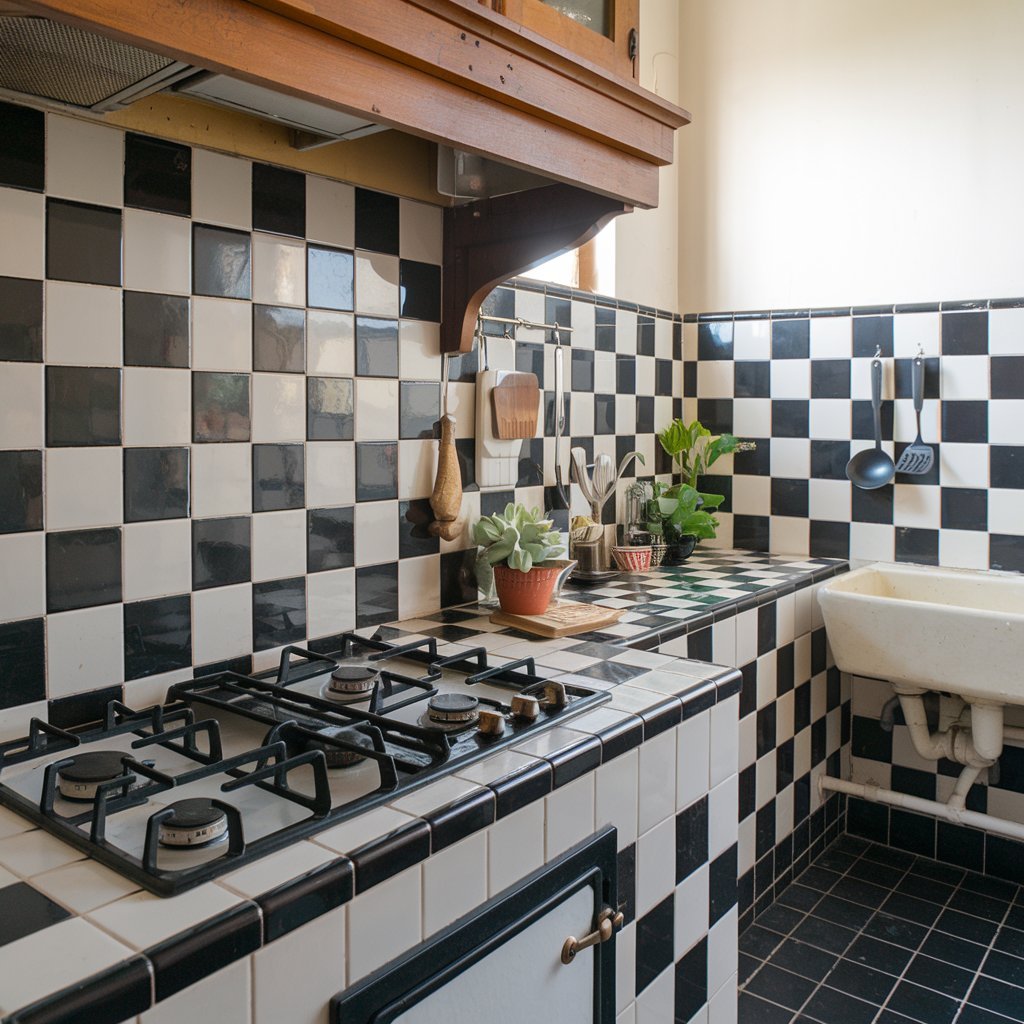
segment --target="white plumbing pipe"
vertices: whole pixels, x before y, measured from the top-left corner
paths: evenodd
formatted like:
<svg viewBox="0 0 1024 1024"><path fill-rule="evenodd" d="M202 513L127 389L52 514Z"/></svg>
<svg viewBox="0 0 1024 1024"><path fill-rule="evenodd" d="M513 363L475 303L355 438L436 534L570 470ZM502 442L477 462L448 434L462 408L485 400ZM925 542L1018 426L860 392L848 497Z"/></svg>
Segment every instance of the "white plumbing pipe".
<svg viewBox="0 0 1024 1024"><path fill-rule="evenodd" d="M1015 839L1024 840L1024 823L1009 821L986 814L968 810L914 796L880 788L872 785L849 782L823 775L819 780L819 792L830 791L856 796L873 802L899 807L945 819L955 823L970 826Z"/></svg>
<svg viewBox="0 0 1024 1024"><path fill-rule="evenodd" d="M949 807L961 810L965 809L968 793L980 774L983 768L974 766L965 766L956 783L953 791L947 803Z"/></svg>
<svg viewBox="0 0 1024 1024"><path fill-rule="evenodd" d="M904 717L915 749L922 758L934 760L942 758L973 767L988 767L998 759L1002 751L1004 731L1003 726L1004 709L1002 705L972 702L970 711L971 719L969 728L954 724L948 728L934 733L930 731L921 690L901 687L896 687Z"/></svg>

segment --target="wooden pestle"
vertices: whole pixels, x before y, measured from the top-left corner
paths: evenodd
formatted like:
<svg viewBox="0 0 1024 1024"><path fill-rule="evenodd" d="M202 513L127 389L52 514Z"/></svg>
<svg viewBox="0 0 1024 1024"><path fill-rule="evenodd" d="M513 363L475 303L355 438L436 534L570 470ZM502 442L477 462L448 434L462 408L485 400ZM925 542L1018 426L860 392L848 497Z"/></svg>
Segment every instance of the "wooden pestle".
<svg viewBox="0 0 1024 1024"><path fill-rule="evenodd" d="M439 443L437 471L430 502L436 521L430 524L429 533L447 540L455 540L462 531L462 524L458 517L461 510L462 498L462 483L454 438L455 418L445 413L441 418L441 438Z"/></svg>

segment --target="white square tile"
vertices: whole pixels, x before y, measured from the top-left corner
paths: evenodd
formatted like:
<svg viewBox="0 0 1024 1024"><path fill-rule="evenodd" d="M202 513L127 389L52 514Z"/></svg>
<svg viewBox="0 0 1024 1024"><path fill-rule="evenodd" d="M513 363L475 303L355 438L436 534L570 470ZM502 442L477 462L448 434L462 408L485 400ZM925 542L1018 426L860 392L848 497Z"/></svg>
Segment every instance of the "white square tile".
<svg viewBox="0 0 1024 1024"><path fill-rule="evenodd" d="M372 809L316 835L312 841L338 853L348 853L374 840L387 835L411 823L415 818L397 811L390 807L385 806Z"/></svg>
<svg viewBox="0 0 1024 1024"><path fill-rule="evenodd" d="M810 320L810 356L815 359L835 359L850 358L852 351L852 320L848 317L815 317Z"/></svg>
<svg viewBox="0 0 1024 1024"><path fill-rule="evenodd" d="M354 318L352 314L318 310L307 310L307 371L311 374L339 376L351 376L354 371Z"/></svg>
<svg viewBox="0 0 1024 1024"><path fill-rule="evenodd" d="M1007 355L1024 354L1024 307L1015 309L995 310L989 311L989 351L991 355Z"/></svg>
<svg viewBox="0 0 1024 1024"><path fill-rule="evenodd" d="M192 217L195 222L207 223L232 227L248 231L251 227L251 163L246 160L197 147L192 149Z"/></svg>
<svg viewBox="0 0 1024 1024"><path fill-rule="evenodd" d="M493 896L544 864L544 802L536 801L498 821L488 830L488 896Z"/></svg>
<svg viewBox="0 0 1024 1024"><path fill-rule="evenodd" d="M895 529L888 525L860 523L854 522L851 526L850 543L852 560L876 561L893 561L895 556Z"/></svg>
<svg viewBox="0 0 1024 1024"><path fill-rule="evenodd" d="M715 788L738 770L738 725L739 697L735 696L715 705L710 711L710 741L709 786Z"/></svg>
<svg viewBox="0 0 1024 1024"><path fill-rule="evenodd" d="M810 479L809 484L809 512L811 520L825 520L841 522L849 522L851 517L851 485L848 481L817 479Z"/></svg>
<svg viewBox="0 0 1024 1024"><path fill-rule="evenodd" d="M636 915L638 919L671 893L675 885L676 850L675 843L675 818L671 817L638 838L636 860Z"/></svg>
<svg viewBox="0 0 1024 1024"><path fill-rule="evenodd" d="M306 299L306 250L304 241L286 239L278 236L255 232L252 237L253 301L262 304L294 306L304 306Z"/></svg>
<svg viewBox="0 0 1024 1024"><path fill-rule="evenodd" d="M436 554L421 557L401 559L398 566L399 590L399 614L401 618L431 613L440 607L440 559Z"/></svg>
<svg viewBox="0 0 1024 1024"><path fill-rule="evenodd" d="M399 250L401 258L436 264L442 264L442 207L400 198L400 241Z"/></svg>
<svg viewBox="0 0 1024 1024"><path fill-rule="evenodd" d="M943 485L953 487L985 488L989 487L989 463L986 445L977 444L944 442L938 452L941 462L941 478Z"/></svg>
<svg viewBox="0 0 1024 1024"><path fill-rule="evenodd" d="M307 578L307 633L310 638L332 635L355 627L355 568L347 568L309 574Z"/></svg>
<svg viewBox="0 0 1024 1024"><path fill-rule="evenodd" d="M990 394L989 379L989 356L958 356L942 357L940 367L940 391L942 400L987 400Z"/></svg>
<svg viewBox="0 0 1024 1024"><path fill-rule="evenodd" d="M594 353L594 368L595 392L605 394L616 394L616 353L602 351ZM545 381L541 381L542 386L546 381L554 383L554 361L552 357L552 366L545 369ZM570 370L569 363L570 356L567 350L564 356L565 364L566 380L568 383ZM550 351L553 357L553 348L545 346L545 358Z"/></svg>
<svg viewBox="0 0 1024 1024"><path fill-rule="evenodd" d="M734 415L733 428L737 436L748 438L766 438L771 436L771 399L740 398L734 400Z"/></svg>
<svg viewBox="0 0 1024 1024"><path fill-rule="evenodd" d="M303 376L294 374L280 374L256 373L252 376L252 440L257 443L271 442L304 441L306 433L306 383Z"/></svg>
<svg viewBox="0 0 1024 1024"><path fill-rule="evenodd" d="M250 302L229 299L195 296L192 300L192 369L249 372L252 367L252 311Z"/></svg>
<svg viewBox="0 0 1024 1024"><path fill-rule="evenodd" d="M193 664L199 666L251 653L253 645L252 632L252 588L250 584L240 584L234 586L197 591L192 594L193 650Z"/></svg>
<svg viewBox="0 0 1024 1024"><path fill-rule="evenodd" d="M50 614L47 619L47 698L53 699L120 683L124 679L123 658L123 617L121 604L112 604L97 607Z"/></svg>
<svg viewBox="0 0 1024 1024"><path fill-rule="evenodd" d="M198 519L251 513L252 509L252 460L251 447L248 443L197 444L191 448L191 497L192 515Z"/></svg>
<svg viewBox="0 0 1024 1024"><path fill-rule="evenodd" d="M306 572L306 514L304 509L261 513L252 516L252 577L255 582L299 576Z"/></svg>
<svg viewBox="0 0 1024 1024"><path fill-rule="evenodd" d="M936 529L940 526L941 514L940 488L936 486L898 484L894 485L894 525L899 526L916 527L930 529Z"/></svg>
<svg viewBox="0 0 1024 1024"><path fill-rule="evenodd" d="M639 753L635 749L599 767L595 773L596 801L596 824L598 828L608 825L616 826L618 849L622 850L634 842L637 836L637 825L639 809ZM674 746L676 742L674 730L665 734ZM675 788L674 782L672 788L674 805Z"/></svg>
<svg viewBox="0 0 1024 1024"><path fill-rule="evenodd" d="M45 456L46 479L45 495L47 528L54 530L119 525L123 514L122 491L122 455L120 447L84 447L80 448L49 448Z"/></svg>
<svg viewBox="0 0 1024 1024"><path fill-rule="evenodd" d="M0 188L0 222L5 228L0 234L0 276L40 279L44 278L44 230L45 214L44 197L40 194L7 188Z"/></svg>
<svg viewBox="0 0 1024 1024"><path fill-rule="evenodd" d="M676 739L674 732L670 730L644 743L639 749L639 802L638 830L641 835L674 813L676 797Z"/></svg>
<svg viewBox="0 0 1024 1024"><path fill-rule="evenodd" d="M694 945L706 936L709 917L709 866L704 864L685 878L675 889L674 911L675 915L674 940L674 957L677 961L688 952Z"/></svg>
<svg viewBox="0 0 1024 1024"><path fill-rule="evenodd" d="M570 408L570 434L575 437L593 437L595 426L595 397L592 393L580 392L575 392L572 396Z"/></svg>
<svg viewBox="0 0 1024 1024"><path fill-rule="evenodd" d="M166 596L185 594L191 591L191 535L189 519L172 520L127 524L123 530L124 564L124 601L134 601Z"/></svg>
<svg viewBox="0 0 1024 1024"><path fill-rule="evenodd" d="M595 793L593 773L590 773L556 790L545 799L545 859L549 861L593 833L595 817Z"/></svg>
<svg viewBox="0 0 1024 1024"><path fill-rule="evenodd" d="M735 360L766 360L770 358L771 352L770 336L771 328L770 320L742 320L734 322L733 329L733 348ZM696 353L686 358L696 359Z"/></svg>
<svg viewBox="0 0 1024 1024"><path fill-rule="evenodd" d="M739 807L738 794L738 776L734 773L709 792L708 816L709 822L709 856L712 861L737 841L737 824Z"/></svg>
<svg viewBox="0 0 1024 1024"><path fill-rule="evenodd" d="M219 1024L252 1024L251 1011L254 1007L251 989L251 966L249 958L243 958L189 986L172 996L157 1003L137 1018L139 1024L178 1024L182 1021L215 1021Z"/></svg>
<svg viewBox="0 0 1024 1024"><path fill-rule="evenodd" d="M312 508L352 504L355 499L355 448L353 442L308 442L305 447L305 491L307 507Z"/></svg>
<svg viewBox="0 0 1024 1024"><path fill-rule="evenodd" d="M398 491L400 499L405 500L428 497L432 492L437 456L437 441L416 439L418 440L399 440L399 454Z"/></svg>
<svg viewBox="0 0 1024 1024"><path fill-rule="evenodd" d="M735 665L735 618L731 617L727 619L714 622L712 629L712 660L717 664L731 666Z"/></svg>
<svg viewBox="0 0 1024 1024"><path fill-rule="evenodd" d="M766 515L770 513L771 504L770 491L770 479L766 477L760 477L739 475L733 478L733 511L738 514L755 515Z"/></svg>
<svg viewBox="0 0 1024 1024"><path fill-rule="evenodd" d="M86 859L74 862L33 877L33 887L59 902L77 914L83 914L138 890L139 886L92 860Z"/></svg>
<svg viewBox="0 0 1024 1024"><path fill-rule="evenodd" d="M264 856L245 866L220 877L217 882L244 897L255 898L272 889L334 860L333 852L310 841L298 841L268 856Z"/></svg>
<svg viewBox="0 0 1024 1024"><path fill-rule="evenodd" d="M653 357L637 355L636 360L636 393L642 395L650 395L654 393L655 387L655 361Z"/></svg>
<svg viewBox="0 0 1024 1024"><path fill-rule="evenodd" d="M354 187L348 184L316 176L308 175L306 181L306 235L308 240L348 249L354 247Z"/></svg>
<svg viewBox="0 0 1024 1024"><path fill-rule="evenodd" d="M346 937L346 907L338 907L286 935L255 953L252 958L252 1024L323 1024L330 999L344 987ZM249 1024L250 1019L247 1013L243 1024Z"/></svg>
<svg viewBox="0 0 1024 1024"><path fill-rule="evenodd" d="M125 209L123 221L123 278L125 287L133 290L186 295L191 293L191 221L186 218L136 209Z"/></svg>
<svg viewBox="0 0 1024 1024"><path fill-rule="evenodd" d="M989 444L1016 444L1020 442L1021 436L1021 425L1024 421L1024 401L1001 399L989 402Z"/></svg>
<svg viewBox="0 0 1024 1024"><path fill-rule="evenodd" d="M355 560L357 566L377 564L398 560L398 501L359 502L355 507L354 519L355 531Z"/></svg>
<svg viewBox="0 0 1024 1024"><path fill-rule="evenodd" d="M804 479L810 477L810 440L805 438L773 438L771 442L770 459L771 477L778 477Z"/></svg>
<svg viewBox="0 0 1024 1024"><path fill-rule="evenodd" d="M990 532L999 534L1016 535L1020 533L1024 522L1024 491L1017 490L991 489L988 498L988 528Z"/></svg>
<svg viewBox="0 0 1024 1024"><path fill-rule="evenodd" d="M359 936L359 941L350 944L348 962L348 981L350 985L419 942L422 937L421 907L422 903L421 869L416 865L356 896L348 905L349 931L350 936Z"/></svg>
<svg viewBox="0 0 1024 1024"><path fill-rule="evenodd" d="M22 878L31 878L38 874L85 858L81 852L41 830L38 829L16 834L0 840L0 865Z"/></svg>
<svg viewBox="0 0 1024 1024"><path fill-rule="evenodd" d="M919 349L923 349L926 356L939 355L941 343L941 314L937 312L925 313L896 314L893 318L894 354L896 358L912 358L918 354Z"/></svg>
<svg viewBox="0 0 1024 1024"><path fill-rule="evenodd" d="M127 367L123 370L123 443L128 446L159 446L188 444L191 439L191 373L186 369Z"/></svg>
<svg viewBox="0 0 1024 1024"><path fill-rule="evenodd" d="M487 835L481 831L429 857L423 864L423 931L425 937L433 934L483 903L487 897Z"/></svg>
<svg viewBox="0 0 1024 1024"><path fill-rule="evenodd" d="M810 360L796 359L776 359L771 362L771 396L776 399L805 399L810 397Z"/></svg>
<svg viewBox="0 0 1024 1024"><path fill-rule="evenodd" d="M698 394L703 398L732 398L734 393L734 362L725 360L711 360L697 363Z"/></svg>
<svg viewBox="0 0 1024 1024"><path fill-rule="evenodd" d="M123 206L124 132L89 121L48 113L46 117L46 195L112 207Z"/></svg>
<svg viewBox="0 0 1024 1024"><path fill-rule="evenodd" d="M399 310L399 257L375 253L365 253L361 251L356 254L355 267L355 308L358 313L397 317Z"/></svg>
<svg viewBox="0 0 1024 1024"><path fill-rule="evenodd" d="M41 532L0 535L0 566L4 566L0 578L0 622L42 615L45 611L44 563L45 559L45 535Z"/></svg>
<svg viewBox="0 0 1024 1024"><path fill-rule="evenodd" d="M399 389L397 380L359 378L355 383L355 413L354 436L356 441L373 440L391 440L397 437L399 420L398 411Z"/></svg>
<svg viewBox="0 0 1024 1024"><path fill-rule="evenodd" d="M814 439L844 439L850 437L851 427L852 403L847 399L811 399L809 406L809 420L810 436Z"/></svg>
<svg viewBox="0 0 1024 1024"><path fill-rule="evenodd" d="M119 366L122 361L122 318L120 289L100 286L48 280L45 286L45 353L47 362L80 365Z"/></svg>
<svg viewBox="0 0 1024 1024"><path fill-rule="evenodd" d="M439 325L423 321L401 320L399 327L399 344L400 376L405 379L430 380L439 380L441 376L441 362Z"/></svg>
<svg viewBox="0 0 1024 1024"><path fill-rule="evenodd" d="M4 364L0 373L0 449L41 448L44 443L44 372L42 364L9 362Z"/></svg>
<svg viewBox="0 0 1024 1024"><path fill-rule="evenodd" d="M731 981L735 995L735 977L738 967L738 909L734 906L711 928L708 938L708 994L716 993Z"/></svg>
<svg viewBox="0 0 1024 1024"><path fill-rule="evenodd" d="M775 650L757 659L756 707L760 709L771 703L776 699L777 687L777 662ZM740 731L740 749L746 756L753 757L745 741L747 737L745 733ZM747 716L740 723L741 730L754 725L750 720L752 716ZM739 767L746 767L747 763L741 763Z"/></svg>

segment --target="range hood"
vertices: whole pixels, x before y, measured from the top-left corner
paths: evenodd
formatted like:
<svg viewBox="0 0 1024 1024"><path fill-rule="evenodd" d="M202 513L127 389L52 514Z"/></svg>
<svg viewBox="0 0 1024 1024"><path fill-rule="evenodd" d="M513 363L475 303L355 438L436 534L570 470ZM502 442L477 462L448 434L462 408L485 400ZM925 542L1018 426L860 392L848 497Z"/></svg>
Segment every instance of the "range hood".
<svg viewBox="0 0 1024 1024"><path fill-rule="evenodd" d="M122 108L152 93L172 88L177 92L283 124L295 130L294 143L300 150L385 130L369 120L223 75L203 71L193 66L50 19L24 14L17 7L0 1L0 89L101 112Z"/></svg>

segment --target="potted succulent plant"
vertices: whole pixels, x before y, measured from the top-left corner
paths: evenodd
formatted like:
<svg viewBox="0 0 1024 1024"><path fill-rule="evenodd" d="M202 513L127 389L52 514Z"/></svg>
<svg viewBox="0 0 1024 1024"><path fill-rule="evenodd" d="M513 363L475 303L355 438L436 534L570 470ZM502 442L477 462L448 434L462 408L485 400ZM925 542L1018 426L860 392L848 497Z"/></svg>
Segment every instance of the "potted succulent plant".
<svg viewBox="0 0 1024 1024"><path fill-rule="evenodd" d="M661 538L666 547L662 560L663 565L680 565L689 557L700 539L715 538L719 522L712 514L724 500L724 496L699 492L687 483L671 486L655 481L652 485L652 495L646 504L646 527L653 537Z"/></svg>
<svg viewBox="0 0 1024 1024"><path fill-rule="evenodd" d="M514 614L542 614L548 607L556 581L564 566L550 563L564 552L552 520L544 519L538 509L529 510L520 503L509 503L503 513L483 517L473 526L473 539L481 548L476 561L476 572L479 585L485 592L490 592L492 580L502 610Z"/></svg>

